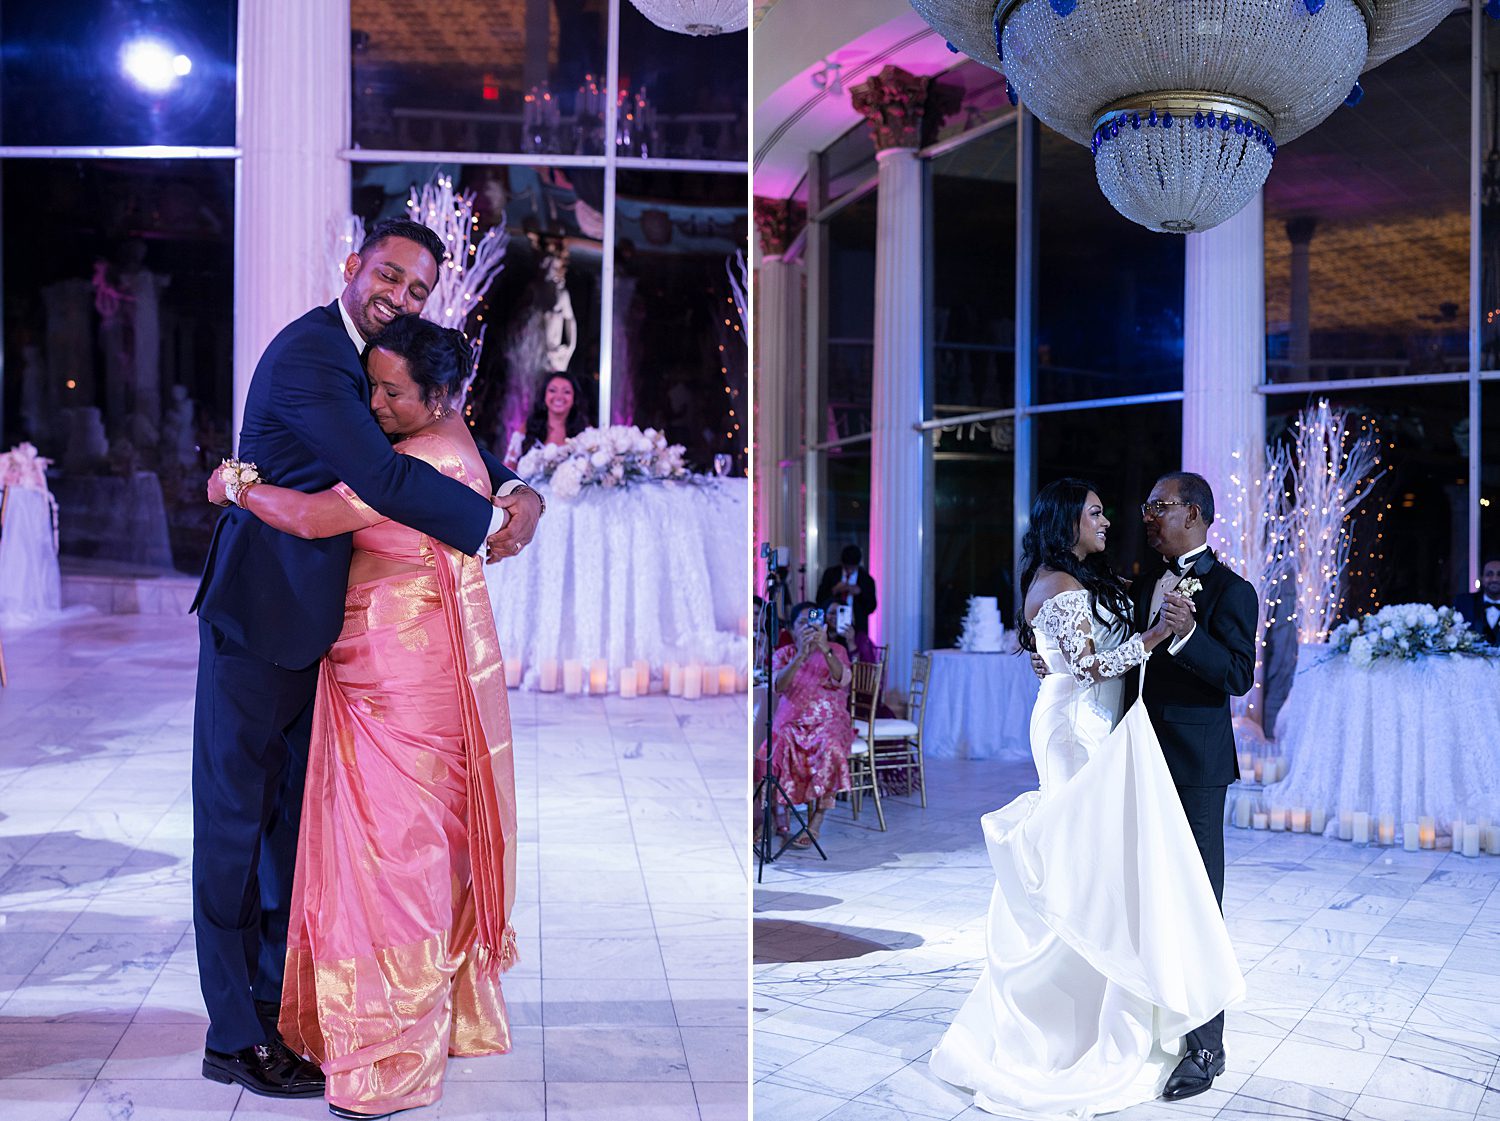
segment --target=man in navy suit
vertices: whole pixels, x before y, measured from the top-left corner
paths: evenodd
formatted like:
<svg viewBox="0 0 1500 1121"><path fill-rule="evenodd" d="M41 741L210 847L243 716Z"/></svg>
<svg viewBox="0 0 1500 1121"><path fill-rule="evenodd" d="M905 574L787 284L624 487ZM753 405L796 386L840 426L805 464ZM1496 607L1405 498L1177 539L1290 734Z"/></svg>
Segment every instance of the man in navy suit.
<svg viewBox="0 0 1500 1121"><path fill-rule="evenodd" d="M194 606L200 618L200 649L194 730L194 922L201 987L209 1017L203 1076L269 1096L308 1097L323 1094L323 1074L282 1045L275 1026L279 1011L298 824L319 660L340 633L352 545L350 535L307 541L274 530L232 505L217 525ZM486 454L497 497L492 503L416 458L396 454L372 416L362 358L368 341L398 315L419 313L433 288L445 250L435 233L414 221L381 221L344 265L345 288L337 301L310 311L283 329L262 354L248 391L237 454L278 485L316 493L342 480L376 511L472 555L488 542L490 562L518 553L531 539L542 509L541 497ZM499 532L488 534L496 506L509 517Z"/></svg>
<svg viewBox="0 0 1500 1121"><path fill-rule="evenodd" d="M1453 606L1455 611L1462 615L1476 633L1489 645L1500 645L1500 556L1484 562L1481 575L1481 591L1470 592L1458 597Z"/></svg>

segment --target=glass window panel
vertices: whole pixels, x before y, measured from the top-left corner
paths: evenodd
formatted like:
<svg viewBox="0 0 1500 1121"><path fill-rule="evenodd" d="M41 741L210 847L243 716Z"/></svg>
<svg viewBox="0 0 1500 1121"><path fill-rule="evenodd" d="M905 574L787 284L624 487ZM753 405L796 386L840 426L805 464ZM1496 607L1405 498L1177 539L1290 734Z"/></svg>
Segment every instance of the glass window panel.
<svg viewBox="0 0 1500 1121"><path fill-rule="evenodd" d="M862 121L845 133L821 153L825 187L826 201L833 202L855 187L876 175L877 167L874 142L867 124Z"/></svg>
<svg viewBox="0 0 1500 1121"><path fill-rule="evenodd" d="M824 453L826 491L823 499L825 515L821 520L820 546L823 565L836 563L843 548L851 544L859 546L868 561L870 555L870 479L871 457L869 444L831 449ZM809 598L816 593L821 572L808 568L802 575L802 598Z"/></svg>
<svg viewBox="0 0 1500 1121"><path fill-rule="evenodd" d="M608 3L603 0L448 0L443 4L392 5L371 0L350 0L353 47L353 140L356 147L429 151L577 154L603 154Z"/></svg>
<svg viewBox="0 0 1500 1121"><path fill-rule="evenodd" d="M1481 346L1480 369L1500 370L1500 21L1485 18L1481 23L1481 86L1480 239L1481 310L1480 329Z"/></svg>
<svg viewBox="0 0 1500 1121"><path fill-rule="evenodd" d="M933 160L931 180L932 278L933 303L931 318L935 371L933 379L934 415L938 417L1014 405L1016 152L1014 128L1005 127Z"/></svg>
<svg viewBox="0 0 1500 1121"><path fill-rule="evenodd" d="M731 268L738 275L735 253L747 253L748 217L744 176L621 169L618 174L612 372L614 422L663 429L672 441L685 445L689 463L701 472L713 470L715 455L731 455L733 474L743 473L748 466L749 420L747 341L731 282Z"/></svg>
<svg viewBox="0 0 1500 1121"><path fill-rule="evenodd" d="M1014 626L1014 575L1011 570L1014 528L1013 487L1014 419L1006 418L946 432L937 438L934 455L935 562L933 600L934 624L933 636L936 647L953 647L961 631L969 596L997 596L1005 625Z"/></svg>
<svg viewBox="0 0 1500 1121"><path fill-rule="evenodd" d="M1450 603L1467 581L1468 519L1468 388L1463 385L1420 385L1326 395L1332 407L1346 410L1355 424L1372 423L1380 435L1383 475L1354 518L1351 562L1346 582L1344 619L1396 602ZM1280 394L1267 397L1267 441L1283 438L1292 419L1315 399L1295 394Z"/></svg>
<svg viewBox="0 0 1500 1121"><path fill-rule="evenodd" d="M748 157L748 30L715 36L687 36L657 28L626 0L620 6L620 65L621 107L617 130L617 150L620 155L688 159L741 160Z"/></svg>
<svg viewBox="0 0 1500 1121"><path fill-rule="evenodd" d="M1128 575L1138 574L1148 559L1139 507L1160 475L1178 469L1181 461L1181 406L1173 403L1090 409L1038 415L1034 420L1037 455L1036 489L1060 477L1081 477L1102 488L1099 494L1112 525L1109 537L1109 555L1117 570Z"/></svg>
<svg viewBox="0 0 1500 1121"><path fill-rule="evenodd" d="M132 145L234 146L235 134L237 4L231 0L158 0L154 4L39 3L35 0L0 0L0 19L5 49L0 55L0 143L9 146L99 146Z"/></svg>
<svg viewBox="0 0 1500 1121"><path fill-rule="evenodd" d="M1355 108L1342 107L1310 133L1279 149L1265 189L1265 266L1268 377L1273 383L1464 370L1468 365L1469 282L1470 16L1462 13L1444 20L1425 40L1360 78L1366 95Z"/></svg>
<svg viewBox="0 0 1500 1121"><path fill-rule="evenodd" d="M828 283L827 298L827 356L823 382L826 415L819 443L871 431L877 194L873 191L837 213L827 224Z"/></svg>
<svg viewBox="0 0 1500 1121"><path fill-rule="evenodd" d="M1044 403L1101 398L1181 389L1182 383L1185 240L1148 231L1115 212L1097 186L1090 151L1042 125L1037 174L1039 237L1037 319L1037 400Z"/></svg>
<svg viewBox="0 0 1500 1121"><path fill-rule="evenodd" d="M937 143L969 131L1015 110L1008 98L1003 75L972 60L968 60L941 75L940 84L952 91L958 107L945 115L938 125L930 142Z"/></svg>
<svg viewBox="0 0 1500 1121"><path fill-rule="evenodd" d="M1480 444L1481 481L1478 496L1480 507L1480 523L1479 560L1481 567L1488 561L1500 559L1500 383L1490 381L1481 384L1481 407Z"/></svg>
<svg viewBox="0 0 1500 1121"><path fill-rule="evenodd" d="M525 427L527 415L548 374L560 370L569 374L581 392L577 406L589 424L598 416L602 250L603 170L595 169L481 165L379 164L352 164L354 209L368 227L381 217L405 216L405 203L413 183L424 184L438 171L453 177L455 191L474 190L481 234L503 220L509 239L503 267L469 319L467 331L472 340L485 331L479 369L469 400L470 420L478 443L503 455Z"/></svg>
<svg viewBox="0 0 1500 1121"><path fill-rule="evenodd" d="M0 161L3 196L3 287L5 294L3 447L27 440L55 461L50 481L61 508L61 550L65 557L199 573L218 512L202 500L207 471L231 451L234 164L229 160ZM38 200L46 200L46 221L38 221Z"/></svg>

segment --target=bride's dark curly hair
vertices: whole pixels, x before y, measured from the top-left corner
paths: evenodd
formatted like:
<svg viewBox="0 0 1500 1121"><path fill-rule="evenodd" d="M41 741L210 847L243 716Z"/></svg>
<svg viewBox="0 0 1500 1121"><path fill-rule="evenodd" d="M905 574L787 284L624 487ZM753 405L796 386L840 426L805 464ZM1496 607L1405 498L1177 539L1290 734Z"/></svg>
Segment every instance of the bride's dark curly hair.
<svg viewBox="0 0 1500 1121"><path fill-rule="evenodd" d="M1043 566L1072 576L1088 591L1092 610L1099 619L1100 605L1126 618L1131 614L1127 585L1113 570L1102 552L1091 553L1081 561L1073 551L1078 539L1080 521L1089 493L1099 494L1098 488L1088 481L1075 478L1063 478L1050 483L1037 494L1030 513L1030 525L1023 539L1023 570L1021 582L1023 600L1039 569ZM1018 640L1024 649L1035 652L1034 630L1026 619L1024 606L1018 617Z"/></svg>

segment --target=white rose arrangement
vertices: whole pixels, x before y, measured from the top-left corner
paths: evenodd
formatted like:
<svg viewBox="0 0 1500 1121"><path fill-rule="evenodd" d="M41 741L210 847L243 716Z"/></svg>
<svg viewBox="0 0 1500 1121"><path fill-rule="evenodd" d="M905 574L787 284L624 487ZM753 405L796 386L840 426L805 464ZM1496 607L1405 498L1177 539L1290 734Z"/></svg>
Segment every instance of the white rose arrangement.
<svg viewBox="0 0 1500 1121"><path fill-rule="evenodd" d="M1493 656L1497 652L1485 646L1463 617L1447 606L1435 607L1425 604L1401 604L1384 607L1375 613L1351 620L1334 629L1329 635L1330 653L1348 656L1355 665L1367 667L1379 660L1396 659L1410 661L1438 655Z"/></svg>
<svg viewBox="0 0 1500 1121"><path fill-rule="evenodd" d="M543 444L532 448L521 457L516 469L519 476L528 483L548 482L553 493L563 500L575 499L585 486L622 488L641 483L669 482L688 479L683 445L669 445L664 434L653 428L641 429L635 426L611 426L603 428L587 428L561 445Z"/></svg>

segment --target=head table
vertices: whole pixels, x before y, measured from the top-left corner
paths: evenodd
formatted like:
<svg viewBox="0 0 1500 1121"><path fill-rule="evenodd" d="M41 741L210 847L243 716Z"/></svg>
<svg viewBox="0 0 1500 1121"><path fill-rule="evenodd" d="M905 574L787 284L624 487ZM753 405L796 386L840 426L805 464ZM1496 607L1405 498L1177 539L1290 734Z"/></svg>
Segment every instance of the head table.
<svg viewBox="0 0 1500 1121"><path fill-rule="evenodd" d="M1425 818L1436 818L1441 833L1454 819L1500 821L1500 661L1447 655L1410 661L1380 661L1362 668L1345 656L1306 657L1276 722L1276 739L1289 764L1285 780L1267 787L1261 798L1272 808L1320 807L1331 816L1350 811L1393 819L1396 832Z"/></svg>
<svg viewBox="0 0 1500 1121"><path fill-rule="evenodd" d="M1029 720L1040 685L1027 656L1010 653L973 653L949 648L930 651L932 658L923 735L923 752L927 757L974 759L1030 759Z"/></svg>
<svg viewBox="0 0 1500 1121"><path fill-rule="evenodd" d="M621 489L586 487L573 499L558 498L541 484L548 506L530 545L518 556L484 567L503 655L509 668L520 664L526 688L538 687L543 662L581 662L585 675L597 661L607 663L608 690L614 692L620 669L645 661L656 676L666 663L732 666L737 673L748 668L749 554L747 524L748 480L702 478L688 483L644 483Z"/></svg>

